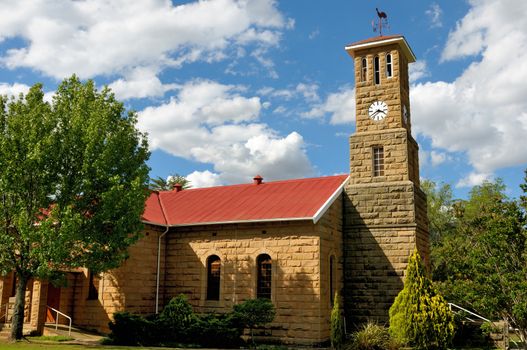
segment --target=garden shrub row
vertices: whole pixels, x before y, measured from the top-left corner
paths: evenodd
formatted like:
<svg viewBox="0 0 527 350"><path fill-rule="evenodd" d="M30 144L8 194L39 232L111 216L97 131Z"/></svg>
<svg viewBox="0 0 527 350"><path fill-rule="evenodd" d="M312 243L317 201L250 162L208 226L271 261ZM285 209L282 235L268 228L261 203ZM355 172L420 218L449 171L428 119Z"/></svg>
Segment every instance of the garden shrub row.
<svg viewBox="0 0 527 350"><path fill-rule="evenodd" d="M160 314L145 317L127 312L119 312L114 314L114 321L109 323L110 331L109 342L118 345L163 346L171 346L183 344L207 347L236 348L244 343L241 337L245 328L251 329L273 321L275 313L273 304L268 299L260 299L248 300L235 306L231 312L224 314L208 314L198 315L194 313L192 308L185 295L179 295L171 300Z"/></svg>

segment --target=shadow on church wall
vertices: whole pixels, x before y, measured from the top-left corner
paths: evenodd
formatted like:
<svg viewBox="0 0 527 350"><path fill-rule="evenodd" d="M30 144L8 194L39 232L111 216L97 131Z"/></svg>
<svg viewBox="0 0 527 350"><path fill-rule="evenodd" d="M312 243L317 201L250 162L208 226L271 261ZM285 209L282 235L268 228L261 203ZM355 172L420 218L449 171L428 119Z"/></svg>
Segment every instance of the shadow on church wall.
<svg viewBox="0 0 527 350"><path fill-rule="evenodd" d="M392 204L391 208L383 208L373 205L360 207L360 213L355 202L361 199L383 201L376 196L357 199L362 194L355 194L353 200L348 196L344 196L344 282L345 308L348 330L352 330L361 324L370 320L387 324L389 309L398 293L403 287L403 278L408 259L415 246L416 228L406 223L382 225L383 220L389 216L397 217L397 205ZM371 225L376 219L378 224ZM406 218L409 222L414 219Z"/></svg>

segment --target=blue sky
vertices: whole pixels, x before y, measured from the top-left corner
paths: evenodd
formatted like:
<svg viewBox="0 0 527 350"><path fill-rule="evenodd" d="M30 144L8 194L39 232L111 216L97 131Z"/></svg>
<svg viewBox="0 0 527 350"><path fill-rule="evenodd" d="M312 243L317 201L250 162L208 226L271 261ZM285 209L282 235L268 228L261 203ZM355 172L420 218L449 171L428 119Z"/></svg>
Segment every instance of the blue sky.
<svg viewBox="0 0 527 350"><path fill-rule="evenodd" d="M94 79L99 87L109 85L126 106L139 114L139 128L148 133L152 155L149 162L152 177L178 173L189 177L195 187L248 182L258 173L268 180L329 175L348 172L348 136L355 131L353 62L343 49L346 44L377 35L371 28L376 6L387 13L390 27L385 34L404 34L419 60L411 66L411 115L413 119L413 134L420 144L421 177L451 184L457 197L465 197L472 186L497 177L503 178L510 196L518 197L527 159L527 2L514 0L428 1L419 0L393 1L250 0L170 1L84 1L60 2L37 0L29 2L0 1L0 93L15 95L42 81L49 100L61 79L74 73L85 79Z"/></svg>

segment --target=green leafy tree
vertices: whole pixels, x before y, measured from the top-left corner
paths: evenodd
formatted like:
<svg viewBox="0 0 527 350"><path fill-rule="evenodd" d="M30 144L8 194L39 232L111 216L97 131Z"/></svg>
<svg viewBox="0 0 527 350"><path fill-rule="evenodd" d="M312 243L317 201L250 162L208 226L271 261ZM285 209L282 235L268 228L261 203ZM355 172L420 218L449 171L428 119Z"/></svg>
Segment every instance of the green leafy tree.
<svg viewBox="0 0 527 350"><path fill-rule="evenodd" d="M448 271L450 256L444 252L450 249L449 244L455 244L456 239L457 225L456 212L460 210L460 205L459 201L453 199L452 191L450 185L446 184L437 185L436 183L430 180L425 180L421 182L421 186L427 197L427 210L429 222L429 227L431 247L431 275L434 280L445 278Z"/></svg>
<svg viewBox="0 0 527 350"><path fill-rule="evenodd" d="M269 299L263 298L257 299L250 299L238 304L234 305L233 310L234 315L245 327L250 329L251 341L254 345L254 337L253 330L255 327L262 326L273 321L275 317L275 309L273 303Z"/></svg>
<svg viewBox="0 0 527 350"><path fill-rule="evenodd" d="M174 184L180 184L184 190L191 187L190 181L183 176L176 173L167 177L166 179L161 177L154 178L150 180L149 189L157 191L172 191Z"/></svg>
<svg viewBox="0 0 527 350"><path fill-rule="evenodd" d="M524 183L519 185L522 190L524 194L520 196L520 202L523 209L527 211L527 169L523 172L525 172Z"/></svg>
<svg viewBox="0 0 527 350"><path fill-rule="evenodd" d="M12 339L21 339L22 333L25 288L29 279L38 278L54 281L65 269L84 266L96 271L102 271L119 266L125 257L127 247L136 241L142 226L140 220L147 194L148 167L145 163L149 156L146 137L135 129L137 117L133 112L126 113L122 103L118 102L107 88L99 92L90 80L83 84L74 76L61 83L51 103L45 102L41 84L34 85L26 95L14 100L0 97L0 273L5 274L15 270L17 278L15 310L12 320Z"/></svg>
<svg viewBox="0 0 527 350"><path fill-rule="evenodd" d="M427 204L429 223L429 227L431 244L435 245L439 243L441 239L441 236L448 234L455 228L455 219L454 214L455 202L453 199L452 190L449 184L444 184L438 185L434 182L430 180L423 180L421 183L421 188L425 193L427 197Z"/></svg>
<svg viewBox="0 0 527 350"><path fill-rule="evenodd" d="M437 293L430 280L426 275L423 263L416 249L409 260L403 289L398 295L389 311L390 321L390 333L398 342L409 345L418 349L445 349L450 343L454 334L454 317L443 297Z"/></svg>
<svg viewBox="0 0 527 350"><path fill-rule="evenodd" d="M340 349L344 342L344 329L341 309L340 304L340 298L338 294L339 293L335 293L334 299L333 306L330 317L330 339L332 348L336 349Z"/></svg>
<svg viewBox="0 0 527 350"><path fill-rule="evenodd" d="M504 193L505 187L500 180L493 183L489 182L473 188L467 201L462 201L457 215L458 225L456 236L450 237L443 247L441 254L449 257L449 263L442 279L436 282L439 287L450 301L473 309L488 318L508 320L513 327L518 329L524 344L527 337L527 239L525 211L517 202L508 199ZM527 189L523 184L524 194Z"/></svg>

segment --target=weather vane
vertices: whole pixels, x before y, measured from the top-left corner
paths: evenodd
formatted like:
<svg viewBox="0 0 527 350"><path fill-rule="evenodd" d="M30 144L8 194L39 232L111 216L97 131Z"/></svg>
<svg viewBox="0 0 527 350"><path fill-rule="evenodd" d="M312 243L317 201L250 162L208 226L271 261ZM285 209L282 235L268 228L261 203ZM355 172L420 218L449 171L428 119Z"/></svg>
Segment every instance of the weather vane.
<svg viewBox="0 0 527 350"><path fill-rule="evenodd" d="M386 13L376 8L376 10L378 18L378 22L376 24L374 19L372 22L372 27L374 32L379 31L379 35L382 36L382 31L384 26L385 29L389 29L389 26L387 17L388 17Z"/></svg>

